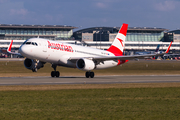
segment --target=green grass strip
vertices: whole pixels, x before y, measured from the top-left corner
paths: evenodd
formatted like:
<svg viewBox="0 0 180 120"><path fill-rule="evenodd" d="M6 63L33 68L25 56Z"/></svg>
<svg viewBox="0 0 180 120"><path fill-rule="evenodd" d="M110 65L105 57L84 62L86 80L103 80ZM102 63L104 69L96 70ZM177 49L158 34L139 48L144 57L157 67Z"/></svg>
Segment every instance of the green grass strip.
<svg viewBox="0 0 180 120"><path fill-rule="evenodd" d="M180 73L180 61L167 61L169 60L163 61L159 61L155 60L153 61L149 60L145 60L141 61L130 61L126 63L119 66L114 67L106 69L98 70L94 70L96 76L97 75L179 75ZM0 77L11 77L34 76L50 76L51 71L53 71L53 69L49 63L46 63L44 67L38 70L38 72L34 73L30 70L25 68L23 62L24 61L0 61ZM84 76L85 72L80 70L79 69L62 67L58 66L57 69L61 74L61 76Z"/></svg>
<svg viewBox="0 0 180 120"><path fill-rule="evenodd" d="M35 120L42 119L40 120L69 119L77 119L90 120L94 119L99 120L125 120L132 119L136 120L143 119L149 120L156 119L161 119L166 120L171 119L172 120L180 119L180 87L169 87L165 88L125 88L87 89L72 89L50 90L31 90L9 91L0 91L0 119L5 120L13 119L14 120L26 119L27 120Z"/></svg>

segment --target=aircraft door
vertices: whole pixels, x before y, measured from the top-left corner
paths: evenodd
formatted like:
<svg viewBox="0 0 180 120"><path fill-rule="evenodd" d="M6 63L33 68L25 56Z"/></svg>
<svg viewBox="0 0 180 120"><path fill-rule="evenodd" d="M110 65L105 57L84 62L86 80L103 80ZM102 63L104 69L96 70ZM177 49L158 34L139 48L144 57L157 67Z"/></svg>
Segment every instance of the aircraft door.
<svg viewBox="0 0 180 120"><path fill-rule="evenodd" d="M47 52L47 46L48 48L47 43L46 40L45 42L44 40L42 44L43 46L43 52Z"/></svg>

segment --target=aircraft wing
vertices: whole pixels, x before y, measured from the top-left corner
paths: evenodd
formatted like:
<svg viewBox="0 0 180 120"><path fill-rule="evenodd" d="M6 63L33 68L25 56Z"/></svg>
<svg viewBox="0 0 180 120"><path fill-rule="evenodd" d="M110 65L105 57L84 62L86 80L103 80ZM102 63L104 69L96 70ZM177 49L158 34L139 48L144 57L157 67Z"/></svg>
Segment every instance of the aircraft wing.
<svg viewBox="0 0 180 120"><path fill-rule="evenodd" d="M11 48L13 43L13 40L11 40L11 42L8 48L7 47L7 52L11 54L22 56L20 53L11 52Z"/></svg>
<svg viewBox="0 0 180 120"><path fill-rule="evenodd" d="M163 53L152 54L138 55L134 55L120 56L109 56L95 57L87 57L87 59L92 59L94 61L99 61L114 60L135 60L148 58L154 56L160 56L168 53L170 49L172 42L171 42L167 50ZM74 60L74 62L78 60L79 59L81 59L77 57L76 59L76 57L72 58L74 57L68 59L73 62Z"/></svg>

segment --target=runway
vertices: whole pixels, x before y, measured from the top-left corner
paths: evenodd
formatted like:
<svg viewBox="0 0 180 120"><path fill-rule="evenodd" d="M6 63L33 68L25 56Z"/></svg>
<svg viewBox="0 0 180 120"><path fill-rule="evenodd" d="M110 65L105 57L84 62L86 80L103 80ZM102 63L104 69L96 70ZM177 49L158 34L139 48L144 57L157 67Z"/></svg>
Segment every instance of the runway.
<svg viewBox="0 0 180 120"><path fill-rule="evenodd" d="M24 61L25 58L0 58L0 61Z"/></svg>
<svg viewBox="0 0 180 120"><path fill-rule="evenodd" d="M47 85L64 84L111 84L120 83L118 84L125 83L167 83L176 82L180 82L180 75L169 75L165 76L97 76L94 78L87 78L79 76L80 77L61 77L57 78L45 77L1 77L0 80L0 84L1 86L8 85Z"/></svg>

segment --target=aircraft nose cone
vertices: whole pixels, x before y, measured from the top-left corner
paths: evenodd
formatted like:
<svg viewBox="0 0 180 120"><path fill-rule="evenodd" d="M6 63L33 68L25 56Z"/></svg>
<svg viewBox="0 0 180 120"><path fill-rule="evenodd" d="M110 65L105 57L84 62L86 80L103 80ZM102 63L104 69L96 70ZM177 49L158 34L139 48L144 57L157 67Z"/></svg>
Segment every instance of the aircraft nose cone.
<svg viewBox="0 0 180 120"><path fill-rule="evenodd" d="M26 47L22 45L19 49L19 52L21 55L26 57L27 53L28 53L28 49L26 49Z"/></svg>
<svg viewBox="0 0 180 120"><path fill-rule="evenodd" d="M21 54L23 53L22 46L20 46L19 51L20 55Z"/></svg>

